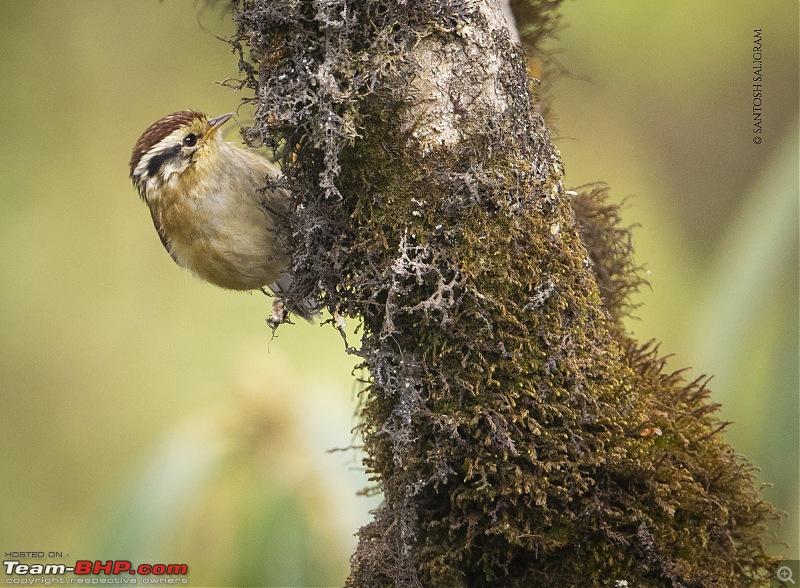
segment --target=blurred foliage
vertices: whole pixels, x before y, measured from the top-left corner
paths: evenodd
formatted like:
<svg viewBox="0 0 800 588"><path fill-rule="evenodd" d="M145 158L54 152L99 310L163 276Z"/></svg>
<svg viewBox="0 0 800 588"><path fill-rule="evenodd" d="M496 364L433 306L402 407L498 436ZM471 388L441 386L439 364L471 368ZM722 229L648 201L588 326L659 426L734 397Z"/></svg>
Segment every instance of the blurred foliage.
<svg viewBox="0 0 800 588"><path fill-rule="evenodd" d="M266 582L283 586L324 586L341 580L348 572L349 542L341 540L352 534L352 516L346 504L352 501L352 488L340 481L342 472L331 466L319 445L326 417L348 418L345 412L334 409L317 415L319 400L297 389L297 374L277 373L274 367L266 365L260 352L251 352L239 360L231 393L180 420L139 467L133 467L119 498L115 515L98 536L95 551L104 558L131 559L138 561L190 561L192 585L225 586L261 586Z"/></svg>
<svg viewBox="0 0 800 588"><path fill-rule="evenodd" d="M134 140L147 125L166 113L193 106L214 115L236 109L240 97L214 83L236 75L236 57L216 38L233 32L221 4L213 10L187 0L28 2L0 2L0 108L6 114L0 141L0 395L4 448L0 460L0 546L7 550L62 550L72 558L183 559L211 583L237 569L236 581L342 583L355 539L350 535L368 519L366 511L376 503L352 496L365 482L351 456L325 450L350 444L354 402L352 364L334 330L305 324L283 329L274 341L263 321L272 309L264 296L219 291L186 275L167 257L127 176L126 166ZM618 200L631 196L623 220L643 225L634 234L638 262L649 268L651 288L640 292L639 320L628 325L641 340L657 337L675 357L671 367L690 365L715 376L711 386L733 424L726 439L762 469L761 478L775 486L765 494L790 516L778 533L791 547L774 550L798 557L798 468L797 2L789 1L724 3L720 0L653 5L626 0L563 3L563 30L551 50L572 75L589 77L588 82L565 76L555 83L556 138L572 185L605 180ZM769 92L765 108L765 142L757 147L751 142L751 29L763 28ZM310 576L290 576L303 567Z"/></svg>

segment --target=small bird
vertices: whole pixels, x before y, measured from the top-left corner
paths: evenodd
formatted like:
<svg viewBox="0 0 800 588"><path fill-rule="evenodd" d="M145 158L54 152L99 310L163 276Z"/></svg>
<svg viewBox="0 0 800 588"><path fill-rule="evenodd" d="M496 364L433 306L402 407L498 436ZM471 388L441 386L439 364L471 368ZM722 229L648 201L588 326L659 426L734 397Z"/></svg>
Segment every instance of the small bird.
<svg viewBox="0 0 800 588"><path fill-rule="evenodd" d="M266 188L268 178L277 178L280 173L276 165L260 155L221 139L220 128L232 117L232 113L209 119L205 114L191 109L168 115L149 126L135 143L130 162L130 176L141 197L149 207L154 225L164 247L177 264L188 269L201 278L223 288L238 290L262 289L266 286L276 293L284 291L291 282L288 250L275 233L276 217L288 209L289 192L279 188Z"/></svg>

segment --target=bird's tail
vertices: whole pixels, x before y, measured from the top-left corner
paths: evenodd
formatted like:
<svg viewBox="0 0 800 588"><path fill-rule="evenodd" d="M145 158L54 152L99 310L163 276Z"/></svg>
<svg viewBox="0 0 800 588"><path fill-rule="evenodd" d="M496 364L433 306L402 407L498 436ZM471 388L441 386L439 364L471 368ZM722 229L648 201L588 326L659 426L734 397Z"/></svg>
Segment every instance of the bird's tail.
<svg viewBox="0 0 800 588"><path fill-rule="evenodd" d="M319 309L315 298L309 298L302 300L298 303L286 297L292 284L292 276L287 273L281 275L277 281L269 285L271 291L282 300L278 301L290 312L301 317L310 322L314 320L319 314Z"/></svg>

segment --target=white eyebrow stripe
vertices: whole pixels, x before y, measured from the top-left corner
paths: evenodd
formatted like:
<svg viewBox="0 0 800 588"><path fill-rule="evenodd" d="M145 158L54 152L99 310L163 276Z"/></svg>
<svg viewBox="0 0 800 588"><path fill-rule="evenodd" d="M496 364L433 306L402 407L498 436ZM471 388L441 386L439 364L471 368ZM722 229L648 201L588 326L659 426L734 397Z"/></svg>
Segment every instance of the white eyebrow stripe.
<svg viewBox="0 0 800 588"><path fill-rule="evenodd" d="M160 141L144 154L140 159L133 173L134 176L144 177L148 177L147 169L152 158L161 154L165 151L172 148L180 144L181 136L184 129L178 129Z"/></svg>

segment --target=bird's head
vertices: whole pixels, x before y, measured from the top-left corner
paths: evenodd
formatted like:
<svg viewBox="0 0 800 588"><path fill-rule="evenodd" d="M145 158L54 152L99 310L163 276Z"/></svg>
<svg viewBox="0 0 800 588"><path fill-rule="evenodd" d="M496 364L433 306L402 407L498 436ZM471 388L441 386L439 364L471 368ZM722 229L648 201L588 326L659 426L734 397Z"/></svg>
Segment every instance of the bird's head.
<svg viewBox="0 0 800 588"><path fill-rule="evenodd" d="M218 133L219 128L232 117L232 112L210 119L203 113L192 110L186 110L173 113L155 122L144 131L134 146L130 162L130 176L141 197L146 201L177 174L178 177L204 157L210 157L221 138Z"/></svg>

